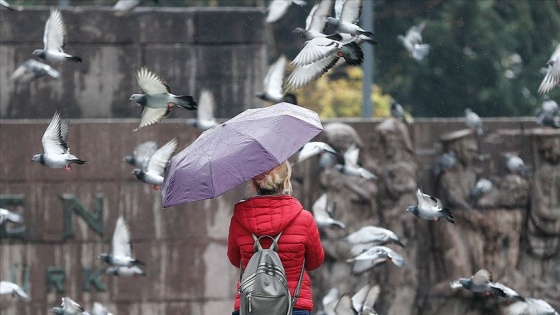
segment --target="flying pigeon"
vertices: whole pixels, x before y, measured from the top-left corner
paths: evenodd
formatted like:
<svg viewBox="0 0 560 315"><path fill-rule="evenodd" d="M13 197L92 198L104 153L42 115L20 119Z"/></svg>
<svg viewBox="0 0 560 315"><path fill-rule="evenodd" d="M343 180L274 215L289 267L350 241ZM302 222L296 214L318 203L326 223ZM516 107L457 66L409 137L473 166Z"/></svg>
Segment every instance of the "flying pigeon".
<svg viewBox="0 0 560 315"><path fill-rule="evenodd" d="M333 8L334 0L322 0L315 3L315 4L308 15L306 19L306 25L305 29L299 28L294 29L294 33L298 33L303 37L308 40L318 37L327 37L327 35L323 33L325 27L326 19L330 14Z"/></svg>
<svg viewBox="0 0 560 315"><path fill-rule="evenodd" d="M144 276L147 274L137 266L112 266L106 269L105 273L110 274L115 276L126 277L130 277L140 275Z"/></svg>
<svg viewBox="0 0 560 315"><path fill-rule="evenodd" d="M537 114L537 123L541 125L551 127L556 129L560 128L560 112L558 104L547 96L545 96L545 99L542 104Z"/></svg>
<svg viewBox="0 0 560 315"><path fill-rule="evenodd" d="M307 159L319 154L321 154L325 152L328 152L332 154L337 155L337 153L331 146L326 143L322 142L308 142L303 146L299 152L297 162L300 163Z"/></svg>
<svg viewBox="0 0 560 315"><path fill-rule="evenodd" d="M204 131L218 125L218 123L215 118L214 112L216 107L214 97L211 91L204 89L206 90L202 90L200 98L198 103L197 118L193 118L187 119L186 123L202 131Z"/></svg>
<svg viewBox="0 0 560 315"><path fill-rule="evenodd" d="M14 283L6 281L0 281L0 295L9 294L13 295L11 296L16 296L16 295L26 300L30 300L30 298L28 295L21 287Z"/></svg>
<svg viewBox="0 0 560 315"><path fill-rule="evenodd" d="M405 261L404 257L391 249L387 247L383 246L374 246L367 249L355 257L347 260L349 262L354 262L352 270L353 274L359 274L364 272L374 267L387 262L388 261L392 261L396 266L401 267L405 265ZM363 247L359 245L357 247Z"/></svg>
<svg viewBox="0 0 560 315"><path fill-rule="evenodd" d="M426 57L427 57L430 51L430 45L422 43L422 37L421 33L425 27L427 23L423 22L418 25L413 26L407 31L406 36L398 35L398 39L407 51L411 57L417 61L422 61Z"/></svg>
<svg viewBox="0 0 560 315"><path fill-rule="evenodd" d="M17 213L9 211L9 210L2 208L0 208L0 225L4 223L5 222L10 221L16 223L22 223L23 221L23 216Z"/></svg>
<svg viewBox="0 0 560 315"><path fill-rule="evenodd" d="M52 313L56 315L78 315L83 314L83 315L87 314L90 315L84 309L84 308L70 298L68 297L63 297L61 307L55 307L51 309L51 313Z"/></svg>
<svg viewBox="0 0 560 315"><path fill-rule="evenodd" d="M27 83L35 79L43 76L48 75L56 79L60 76L59 72L50 66L32 59L29 59L16 69L12 75L11 74L10 80L21 83Z"/></svg>
<svg viewBox="0 0 560 315"><path fill-rule="evenodd" d="M117 15L121 16L126 14L130 12L135 8L140 5L140 4L142 0L120 0L113 6L113 10L117 12ZM153 0L156 4L159 3L158 0Z"/></svg>
<svg viewBox="0 0 560 315"><path fill-rule="evenodd" d="M108 264L112 266L118 267L120 266L129 267L137 265L145 265L144 263L132 257L132 246L130 238L130 234L129 229L125 222L123 217L119 215L116 225L112 239L112 252L108 254L103 252L99 257L99 259Z"/></svg>
<svg viewBox="0 0 560 315"><path fill-rule="evenodd" d="M307 5L306 1L302 0L272 0L269 4L267 17L266 18L266 23L272 23L277 21L285 15L292 3L302 6Z"/></svg>
<svg viewBox="0 0 560 315"><path fill-rule="evenodd" d="M405 247L398 237L394 232L387 229L375 226L365 226L357 231L352 233L345 237L345 240L350 243L355 245L358 244L366 244L370 246L379 246L388 244L393 243L398 245L402 247Z"/></svg>
<svg viewBox="0 0 560 315"><path fill-rule="evenodd" d="M365 37L369 41L375 43L375 36L372 32L364 30L356 24L360 18L363 2L363 0L348 0L343 3L342 9L338 17L327 17L326 24L333 26L336 30L339 33L352 35L356 37L361 36Z"/></svg>
<svg viewBox="0 0 560 315"><path fill-rule="evenodd" d="M556 48L551 57L547 63L548 67L546 74L542 82L539 87L538 92L541 94L546 94L550 91L556 86L560 86L560 44L558 44Z"/></svg>
<svg viewBox="0 0 560 315"><path fill-rule="evenodd" d="M476 293L482 293L487 296L492 296L502 298L509 300L525 300L517 292L499 282L492 282L492 275L487 269L481 269L469 278L463 278L450 282L450 285L452 289L463 288Z"/></svg>
<svg viewBox="0 0 560 315"><path fill-rule="evenodd" d="M83 62L80 57L71 55L64 52L67 36L66 28L59 10L57 9L51 9L50 16L46 22L43 40L44 44L44 49L36 49L33 54L52 63L67 61Z"/></svg>
<svg viewBox="0 0 560 315"><path fill-rule="evenodd" d="M163 177L165 169L171 157L177 146L177 140L176 137L154 152L142 169L134 169L133 174L141 181L153 185L153 190L158 190L163 183L164 177Z"/></svg>
<svg viewBox="0 0 560 315"><path fill-rule="evenodd" d="M475 186L471 189L469 193L469 197L474 200L478 199L478 198L492 190L493 186L492 182L489 179L485 178L481 178L476 182Z"/></svg>
<svg viewBox="0 0 560 315"><path fill-rule="evenodd" d="M317 37L306 42L301 50L291 63L296 67L285 82L284 86L290 89L295 89L305 85L318 78L329 70L342 58L350 65L359 65L363 63L364 54L358 44L354 42L343 43L332 39L321 37Z"/></svg>
<svg viewBox="0 0 560 315"><path fill-rule="evenodd" d="M171 112L171 108L176 105L188 110L197 110L197 105L192 96L184 95L177 95L171 94L170 88L163 79L156 74L143 67L138 70L136 74L138 83L141 89L146 94L132 94L130 100L143 107L142 118L139 126L135 131L140 128L154 124L166 118Z"/></svg>
<svg viewBox="0 0 560 315"><path fill-rule="evenodd" d="M157 145L155 141L147 141L136 146L133 152L133 155L128 155L123 158L123 162L124 161L136 167L137 168L142 169L147 162L153 154L157 149Z"/></svg>
<svg viewBox="0 0 560 315"><path fill-rule="evenodd" d="M439 176L445 172L450 169L456 164L457 160L454 151L450 150L449 151L443 154L434 166L433 172L434 176L438 177Z"/></svg>
<svg viewBox="0 0 560 315"><path fill-rule="evenodd" d="M16 10L15 8L11 7L9 3L5 0L0 0L0 5L6 8L7 9L14 11Z"/></svg>
<svg viewBox="0 0 560 315"><path fill-rule="evenodd" d="M366 285L363 287L351 297L348 293L344 294L338 301L334 309L334 313L337 315L375 315L379 314L373 308L378 297L380 292L379 286L370 287L369 285Z"/></svg>
<svg viewBox="0 0 560 315"><path fill-rule="evenodd" d="M527 176L527 172L525 164L523 160L519 157L511 153L507 153L505 154L506 162L506 166L508 170L512 173L521 175L521 176L525 177Z"/></svg>
<svg viewBox="0 0 560 315"><path fill-rule="evenodd" d="M470 109L468 108L466 109L465 110L465 122L468 127L476 131L478 135L482 135L484 132L481 118L474 112Z"/></svg>
<svg viewBox="0 0 560 315"><path fill-rule="evenodd" d="M92 315L114 315L108 311L107 307L106 307L102 304L98 302L94 302L92 307L90 311L88 312Z"/></svg>
<svg viewBox="0 0 560 315"><path fill-rule="evenodd" d="M370 180L376 180L378 177L374 174L368 170L360 166L358 161L359 155L359 148L354 142L347 150L344 154L344 164L338 164L334 167L341 173L350 176L361 177Z"/></svg>
<svg viewBox="0 0 560 315"><path fill-rule="evenodd" d="M335 211L327 208L331 207L335 207L337 205L334 203L329 203L327 193L323 193L312 205L313 216L319 228L330 228L335 227L343 229L347 227L343 222L333 219L330 214Z"/></svg>
<svg viewBox="0 0 560 315"><path fill-rule="evenodd" d="M453 216L450 210L444 207L440 199L431 196L423 193L420 188L417 191L417 198L418 204L415 206L411 206L407 208L407 212L409 212L418 217L423 219L439 221L440 219L444 219L454 224L455 224Z"/></svg>
<svg viewBox="0 0 560 315"><path fill-rule="evenodd" d="M266 75L264 79L264 91L256 95L259 99L270 102L277 103L282 102L286 102L294 104L297 104L297 99L295 95L291 93L285 94L283 90L282 84L284 79L285 70L285 66L287 61L285 56L281 55L269 68Z"/></svg>
<svg viewBox="0 0 560 315"><path fill-rule="evenodd" d="M553 307L545 301L540 299L530 298L525 298L525 301L517 301L510 305L505 308L505 314L508 315L560 315L559 313L555 311Z"/></svg>
<svg viewBox="0 0 560 315"><path fill-rule="evenodd" d="M59 113L55 112L54 116L46 130L42 138L42 145L44 150L44 154L37 154L33 156L32 160L37 162L49 168L64 168L69 172L71 169L71 164L73 163L81 165L87 163L87 161L82 160L70 153L70 150L67 144L68 136L69 121L61 121Z"/></svg>

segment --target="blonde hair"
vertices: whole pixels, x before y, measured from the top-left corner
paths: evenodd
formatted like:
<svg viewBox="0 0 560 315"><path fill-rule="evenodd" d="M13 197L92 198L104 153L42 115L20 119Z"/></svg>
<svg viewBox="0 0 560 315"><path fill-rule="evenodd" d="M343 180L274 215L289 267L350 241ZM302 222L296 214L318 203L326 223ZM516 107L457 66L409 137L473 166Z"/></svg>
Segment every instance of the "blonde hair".
<svg viewBox="0 0 560 315"><path fill-rule="evenodd" d="M288 195L292 195L292 186L290 181L292 170L290 163L287 160L278 166L266 172L260 174L256 176L252 179L252 182L259 195L281 194Z"/></svg>

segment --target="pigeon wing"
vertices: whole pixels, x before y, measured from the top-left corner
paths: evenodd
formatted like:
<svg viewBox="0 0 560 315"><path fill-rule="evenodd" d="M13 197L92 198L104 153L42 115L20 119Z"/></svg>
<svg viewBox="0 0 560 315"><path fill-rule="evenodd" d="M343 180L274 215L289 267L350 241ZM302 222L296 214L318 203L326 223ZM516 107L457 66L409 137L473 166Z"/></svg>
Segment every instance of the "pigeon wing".
<svg viewBox="0 0 560 315"><path fill-rule="evenodd" d="M135 130L137 130L140 128L154 124L159 122L166 118L171 112L171 110L167 108L155 108L144 107L139 127Z"/></svg>
<svg viewBox="0 0 560 315"><path fill-rule="evenodd" d="M314 80L318 78L325 73L336 64L339 59L339 57L334 54L324 59L314 63L296 68L290 75L286 81L285 86L290 89L296 89L305 85Z"/></svg>
<svg viewBox="0 0 560 315"><path fill-rule="evenodd" d="M54 116L46 130L42 138L42 143L44 150L45 154L63 154L68 152L67 140L68 136L68 121L61 122L60 115L57 111Z"/></svg>
<svg viewBox="0 0 560 315"><path fill-rule="evenodd" d="M345 164L346 165L353 167L359 167L358 165L358 161L360 150L356 143L352 143L352 145L348 148L344 154L344 158Z"/></svg>
<svg viewBox="0 0 560 315"><path fill-rule="evenodd" d="M399 267L403 267L406 263L406 262L403 256L392 250L388 248L386 248L387 255L395 265Z"/></svg>
<svg viewBox="0 0 560 315"><path fill-rule="evenodd" d="M271 65L268 71L264 80L264 88L269 94L274 95L283 95L282 84L284 78L285 66L287 61L285 56L281 55L274 64Z"/></svg>
<svg viewBox="0 0 560 315"><path fill-rule="evenodd" d="M341 22L353 23L354 24L358 22L361 16L361 12L362 8L363 0L346 0L343 5L340 17Z"/></svg>
<svg viewBox="0 0 560 315"><path fill-rule="evenodd" d="M115 229L112 240L112 256L120 256L131 257L132 253L132 248L130 238L130 232L128 227L122 216L120 216L117 221Z"/></svg>
<svg viewBox="0 0 560 315"><path fill-rule="evenodd" d="M377 300L380 293L380 288L377 284L369 290L363 307L363 314L376 314L374 310L374 306ZM364 312L369 310L371 312L367 313L366 312Z"/></svg>
<svg viewBox="0 0 560 315"><path fill-rule="evenodd" d="M0 295L5 294L14 294L14 293L27 300L29 300L30 299L28 295L16 284L11 282L5 281L0 281Z"/></svg>
<svg viewBox="0 0 560 315"><path fill-rule="evenodd" d="M171 93L171 91L169 87L166 83L161 77L144 67L143 67L137 71L136 75L138 83L143 92L148 94L152 94Z"/></svg>
<svg viewBox="0 0 560 315"><path fill-rule="evenodd" d="M136 146L136 147L133 152L134 160L138 162L136 166L143 167L145 161L149 160L150 158L157 149L157 143L154 141L147 141Z"/></svg>
<svg viewBox="0 0 560 315"><path fill-rule="evenodd" d="M197 118L200 120L210 120L214 119L215 101L214 97L211 91L204 89L201 93L198 104L197 113Z"/></svg>
<svg viewBox="0 0 560 315"><path fill-rule="evenodd" d="M365 285L353 295L351 299L354 310L360 314L362 313L363 307L368 293L370 289L370 285Z"/></svg>
<svg viewBox="0 0 560 315"><path fill-rule="evenodd" d="M156 151L149 160L146 169L147 172L151 172L158 174L163 175L165 168L177 146L178 142L177 143L177 138L174 138L167 143Z"/></svg>
<svg viewBox="0 0 560 315"><path fill-rule="evenodd" d="M61 12L57 9L52 9L49 18L46 23L43 41L44 41L44 50L48 51L63 52L66 41L67 34L65 25L62 19Z"/></svg>
<svg viewBox="0 0 560 315"><path fill-rule="evenodd" d="M555 86L560 85L560 45L559 43L549 60L549 65L545 76L539 87L538 92L541 94L545 94L552 90Z"/></svg>
<svg viewBox="0 0 560 315"><path fill-rule="evenodd" d="M266 22L268 23L272 23L278 21L287 11L292 2L291 0L272 0L269 5L268 9L268 13L266 18Z"/></svg>
<svg viewBox="0 0 560 315"><path fill-rule="evenodd" d="M322 37L318 37L310 40L305 43L302 49L294 59L291 63L296 66L301 66L311 64L318 61L323 59L331 55L339 49L340 45L337 41Z"/></svg>
<svg viewBox="0 0 560 315"><path fill-rule="evenodd" d="M326 18L330 15L334 4L334 0L323 0L318 3L316 3L310 12L306 20L306 29L312 31L319 32L323 32L325 25Z"/></svg>
<svg viewBox="0 0 560 315"><path fill-rule="evenodd" d="M63 298L62 299L62 307L65 312L65 314L74 314L81 313L85 311L81 306L70 298L69 297L65 297Z"/></svg>
<svg viewBox="0 0 560 315"><path fill-rule="evenodd" d="M492 280L492 276L490 272L488 270L484 269L481 269L475 273L472 278L473 284L478 285L480 285L491 282Z"/></svg>
<svg viewBox="0 0 560 315"><path fill-rule="evenodd" d="M345 293L339 300L334 309L336 315L356 315L357 313L354 309L352 303L352 299L349 294Z"/></svg>
<svg viewBox="0 0 560 315"><path fill-rule="evenodd" d="M505 308L505 314L510 315L520 315L531 314L530 311L529 304L526 302L520 301L518 301L510 305Z"/></svg>

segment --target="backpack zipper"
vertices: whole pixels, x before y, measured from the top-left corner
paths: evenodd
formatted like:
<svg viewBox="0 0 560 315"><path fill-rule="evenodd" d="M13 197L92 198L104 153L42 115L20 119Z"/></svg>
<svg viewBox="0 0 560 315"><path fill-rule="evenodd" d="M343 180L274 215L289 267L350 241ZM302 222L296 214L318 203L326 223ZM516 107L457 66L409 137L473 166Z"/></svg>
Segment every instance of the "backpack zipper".
<svg viewBox="0 0 560 315"><path fill-rule="evenodd" d="M252 297L251 299L252 294L250 291L247 295L248 303L248 310L250 314L252 312L251 301Z"/></svg>

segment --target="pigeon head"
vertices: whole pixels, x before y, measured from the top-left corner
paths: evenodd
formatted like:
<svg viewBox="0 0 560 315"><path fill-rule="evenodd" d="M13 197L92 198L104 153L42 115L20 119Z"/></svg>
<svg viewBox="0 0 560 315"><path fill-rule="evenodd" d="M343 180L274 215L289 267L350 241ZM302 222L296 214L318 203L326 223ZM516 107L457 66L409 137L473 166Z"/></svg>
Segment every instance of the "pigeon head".
<svg viewBox="0 0 560 315"><path fill-rule="evenodd" d="M461 284L463 287L468 288L470 287L471 283L471 279L466 278L462 278L458 280L459 284Z"/></svg>
<svg viewBox="0 0 560 315"><path fill-rule="evenodd" d="M103 253L99 255L98 258L102 261L106 263L110 264L111 259L111 255L106 253Z"/></svg>
<svg viewBox="0 0 560 315"><path fill-rule="evenodd" d="M32 54L39 57L43 59L45 59L46 53L46 51L41 49L37 49L35 50L34 50Z"/></svg>
<svg viewBox="0 0 560 315"><path fill-rule="evenodd" d="M417 213L418 215L418 206L414 205L416 206L411 206L407 208L407 212L409 212L416 215Z"/></svg>
<svg viewBox="0 0 560 315"><path fill-rule="evenodd" d="M140 180L142 180L144 177L144 172L140 169L134 169L132 173Z"/></svg>
<svg viewBox="0 0 560 315"><path fill-rule="evenodd" d="M300 34L301 36L305 36L305 34L306 30L298 27L299 28L295 28L293 31L293 33Z"/></svg>
<svg viewBox="0 0 560 315"><path fill-rule="evenodd" d="M44 164L44 155L42 154L37 154L33 156L32 161L34 161L38 162L42 164Z"/></svg>
<svg viewBox="0 0 560 315"><path fill-rule="evenodd" d="M135 160L133 156L128 155L123 158L123 161L128 163L132 165L134 165Z"/></svg>
<svg viewBox="0 0 560 315"><path fill-rule="evenodd" d="M50 311L51 313L59 315L63 315L64 313L63 309L60 307L53 307Z"/></svg>
<svg viewBox="0 0 560 315"><path fill-rule="evenodd" d="M335 27L339 25L340 23L340 19L332 17L327 17L326 22L328 25L335 26Z"/></svg>
<svg viewBox="0 0 560 315"><path fill-rule="evenodd" d="M132 96L131 94L130 100L140 105L146 105L147 103L147 99L145 95L143 94L133 94Z"/></svg>

